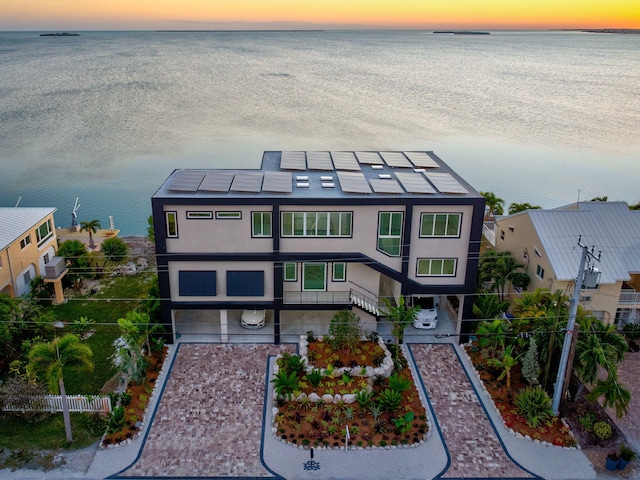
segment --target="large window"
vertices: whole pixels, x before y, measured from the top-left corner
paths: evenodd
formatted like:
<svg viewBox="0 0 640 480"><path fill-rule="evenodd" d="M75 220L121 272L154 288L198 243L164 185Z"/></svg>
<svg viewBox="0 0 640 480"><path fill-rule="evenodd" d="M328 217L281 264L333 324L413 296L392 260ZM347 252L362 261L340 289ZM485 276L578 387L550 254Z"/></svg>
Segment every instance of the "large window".
<svg viewBox="0 0 640 480"><path fill-rule="evenodd" d="M272 237L272 216L271 212L252 212L252 237Z"/></svg>
<svg viewBox="0 0 640 480"><path fill-rule="evenodd" d="M417 261L417 276L455 276L456 272L457 259L453 258L419 258Z"/></svg>
<svg viewBox="0 0 640 480"><path fill-rule="evenodd" d="M298 236L309 237L350 237L352 232L352 212L282 212L282 237L294 237Z"/></svg>
<svg viewBox="0 0 640 480"><path fill-rule="evenodd" d="M458 237L460 232L460 225L461 213L422 213L421 218L420 237Z"/></svg>
<svg viewBox="0 0 640 480"><path fill-rule="evenodd" d="M379 215L378 230L377 249L391 256L400 256L401 250L401 244L403 217L403 212L380 212Z"/></svg>
<svg viewBox="0 0 640 480"><path fill-rule="evenodd" d="M46 221L37 228L36 233L37 241L39 247L43 244L53 236L53 232L51 223L51 219L49 219Z"/></svg>
<svg viewBox="0 0 640 480"><path fill-rule="evenodd" d="M177 214L175 211L169 211L165 212L166 220L166 225L167 237L173 238L178 237Z"/></svg>
<svg viewBox="0 0 640 480"><path fill-rule="evenodd" d="M303 291L321 291L326 290L326 263L303 263Z"/></svg>
<svg viewBox="0 0 640 480"><path fill-rule="evenodd" d="M264 271L227 271L227 296L264 296Z"/></svg>

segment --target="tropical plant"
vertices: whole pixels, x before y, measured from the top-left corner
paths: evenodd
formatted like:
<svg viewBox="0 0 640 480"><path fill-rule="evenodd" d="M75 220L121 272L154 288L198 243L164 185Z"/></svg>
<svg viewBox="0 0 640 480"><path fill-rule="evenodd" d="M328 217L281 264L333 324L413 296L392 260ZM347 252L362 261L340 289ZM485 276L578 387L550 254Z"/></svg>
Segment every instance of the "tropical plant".
<svg viewBox="0 0 640 480"><path fill-rule="evenodd" d="M65 240L59 244L57 255L64 257L69 269L68 277L77 278L88 274L89 268L89 260L87 248L80 240Z"/></svg>
<svg viewBox="0 0 640 480"><path fill-rule="evenodd" d="M542 207L537 205L533 205L525 202L526 203L511 203L509 206L508 210L508 214L514 214L523 211L535 209L541 209Z"/></svg>
<svg viewBox="0 0 640 480"><path fill-rule="evenodd" d="M538 359L538 354L537 345L534 337L532 335L529 340L529 347L522 360L522 375L529 384L531 386L539 383L539 377L541 372L541 368Z"/></svg>
<svg viewBox="0 0 640 480"><path fill-rule="evenodd" d="M72 436L70 418L64 385L63 370L70 368L83 368L89 370L93 370L93 364L90 360L92 353L91 348L87 345L83 344L75 334L68 334L61 337L56 337L51 342L35 344L28 353L29 368L35 372L43 374L49 389L53 393L59 393L62 397L64 421L67 441L72 442Z"/></svg>
<svg viewBox="0 0 640 480"><path fill-rule="evenodd" d="M404 434L410 431L413 425L414 415L415 415L413 411L408 411L410 412L406 412L404 416L394 418L393 421L397 429L400 434Z"/></svg>
<svg viewBox="0 0 640 480"><path fill-rule="evenodd" d="M553 416L551 400L546 392L539 386L533 387L526 387L517 393L514 401L517 413L526 419L527 424L533 428L536 428L543 423L549 420Z"/></svg>
<svg viewBox="0 0 640 480"><path fill-rule="evenodd" d="M97 233L98 229L102 228L99 220L95 219L88 221L82 221L80 224L80 232L85 231L89 232L89 247L91 250L95 249L95 245L93 237L93 234Z"/></svg>
<svg viewBox="0 0 640 480"><path fill-rule="evenodd" d="M115 237L104 239L101 245L101 251L105 260L103 266L106 266L107 263L117 263L126 259L128 252L128 246L122 239Z"/></svg>
<svg viewBox="0 0 640 480"><path fill-rule="evenodd" d="M617 418L623 418L628 412L629 404L631 397L629 390L622 384L617 379L615 375L610 373L606 380L598 380L595 386L587 396L587 400L593 401L603 397L603 407L610 407L615 410Z"/></svg>
<svg viewBox="0 0 640 480"><path fill-rule="evenodd" d="M139 311L129 311L125 317L117 320L119 326L125 339L130 346L137 346L141 349L145 349L147 353L151 351L150 341L153 334L164 331L164 327L160 324L152 323L149 314Z"/></svg>
<svg viewBox="0 0 640 480"><path fill-rule="evenodd" d="M355 394L355 399L359 406L363 409L368 409L371 404L373 397L373 392L370 392L365 389L362 389Z"/></svg>
<svg viewBox="0 0 640 480"><path fill-rule="evenodd" d="M155 240L155 234L153 217L151 214L147 219L148 226L147 227L147 237L149 241L154 242Z"/></svg>
<svg viewBox="0 0 640 480"><path fill-rule="evenodd" d="M318 387L321 382L323 378L323 375L321 370L317 369L313 369L312 371L308 373L305 377L314 388Z"/></svg>
<svg viewBox="0 0 640 480"><path fill-rule="evenodd" d="M274 377L271 381L274 385L274 389L276 393L279 398L289 398L294 392L298 390L298 377L296 372L288 372L280 370Z"/></svg>
<svg viewBox="0 0 640 480"><path fill-rule="evenodd" d="M123 428L125 424L125 411L124 406L120 405L114 408L110 414L107 428L107 432L111 434L117 432Z"/></svg>
<svg viewBox="0 0 640 480"><path fill-rule="evenodd" d="M510 332L511 327L507 320L503 319L493 319L495 320L481 322L478 326L475 333L477 337L479 347L489 347L494 357L498 348L504 349L506 340L506 335Z"/></svg>
<svg viewBox="0 0 640 480"><path fill-rule="evenodd" d="M409 379L397 373L393 373L388 379L389 383L389 388L396 391L401 392L405 391L411 388L412 383Z"/></svg>
<svg viewBox="0 0 640 480"><path fill-rule="evenodd" d="M473 309L473 314L476 318L485 320L497 317L507 310L509 307L509 302L505 301L501 301L498 295L483 289L474 296Z"/></svg>
<svg viewBox="0 0 640 480"><path fill-rule="evenodd" d="M515 346L509 345L504 350L502 354L502 358L492 358L488 360L488 364L502 370L502 371L497 379L499 381L506 377L506 385L507 389L511 389L511 371L514 366L517 365L520 355L515 355L513 351Z"/></svg>
<svg viewBox="0 0 640 480"><path fill-rule="evenodd" d="M488 211L486 219L492 219L494 215L502 215L504 211L504 200L498 197L492 192L482 192L481 190L480 194L485 198L486 204Z"/></svg>
<svg viewBox="0 0 640 480"><path fill-rule="evenodd" d="M600 440L604 440L609 439L612 435L612 429L610 425L604 421L600 421L593 424L593 432Z"/></svg>
<svg viewBox="0 0 640 480"><path fill-rule="evenodd" d="M636 457L636 452L625 444L622 444L620 448L620 458L625 461L629 462L635 459Z"/></svg>
<svg viewBox="0 0 640 480"><path fill-rule="evenodd" d="M389 298L384 298L386 307L382 314L392 323L392 329L391 333L395 340L396 358L398 358L400 350L399 346L403 341L405 328L414 322L420 310L420 306L409 307L406 303L404 297L400 296L397 301L397 305L393 304Z"/></svg>
<svg viewBox="0 0 640 480"><path fill-rule="evenodd" d="M82 316L70 324L70 327L76 335L77 335L81 338L88 333L91 329L95 322L95 321L84 316Z"/></svg>
<svg viewBox="0 0 640 480"><path fill-rule="evenodd" d="M390 389L386 389L379 393L376 403L382 411L392 412L398 409L402 401L402 395L400 392Z"/></svg>
<svg viewBox="0 0 640 480"><path fill-rule="evenodd" d="M360 319L352 310L341 310L334 315L330 322L327 341L333 351L340 350L347 351L351 349L360 341L362 334L360 323Z"/></svg>
<svg viewBox="0 0 640 480"><path fill-rule="evenodd" d="M510 251L499 252L491 250L483 254L480 260L479 267L479 281L481 285L486 285L489 291L495 291L498 295L501 302L505 301L509 285L519 288L525 288L528 286L530 279L524 271L525 265L517 261Z"/></svg>

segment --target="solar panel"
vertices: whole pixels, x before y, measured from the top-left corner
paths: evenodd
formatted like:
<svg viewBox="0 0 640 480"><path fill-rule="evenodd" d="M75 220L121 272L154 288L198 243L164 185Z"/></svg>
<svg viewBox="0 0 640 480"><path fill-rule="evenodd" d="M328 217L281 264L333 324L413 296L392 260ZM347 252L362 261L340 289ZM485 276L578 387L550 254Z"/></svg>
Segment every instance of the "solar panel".
<svg viewBox="0 0 640 480"><path fill-rule="evenodd" d="M376 152L355 152L356 157L361 164L378 165L383 165L384 163L380 155Z"/></svg>
<svg viewBox="0 0 640 480"><path fill-rule="evenodd" d="M330 154L328 151L319 151L315 152L307 152L307 161L308 169L313 170L320 170L331 171L334 169Z"/></svg>
<svg viewBox="0 0 640 480"><path fill-rule="evenodd" d="M263 176L262 172L238 172L235 176L232 184L229 190L235 191L248 192L252 192L256 193L260 192L262 184Z"/></svg>
<svg viewBox="0 0 640 480"><path fill-rule="evenodd" d="M370 183L373 189L377 193L400 194L404 193L404 191L398 182L394 180L384 179L371 179Z"/></svg>
<svg viewBox="0 0 640 480"><path fill-rule="evenodd" d="M288 172L266 171L264 174L264 181L261 190L270 192L291 193L292 191L292 173Z"/></svg>
<svg viewBox="0 0 640 480"><path fill-rule="evenodd" d="M402 152L380 152L380 154L388 166L393 167L414 167L405 156Z"/></svg>
<svg viewBox="0 0 640 480"><path fill-rule="evenodd" d="M203 191L218 192L228 192L230 186L235 175L235 172L230 171L215 170L217 171L210 171L205 175L204 179L197 190Z"/></svg>
<svg viewBox="0 0 640 480"><path fill-rule="evenodd" d="M354 152L331 152L332 157L334 166L336 170L350 170L355 171L360 170L360 166L355 156Z"/></svg>
<svg viewBox="0 0 640 480"><path fill-rule="evenodd" d="M306 156L304 151L283 151L281 155L281 161L280 165L281 169L286 170L306 170Z"/></svg>
<svg viewBox="0 0 640 480"><path fill-rule="evenodd" d="M428 178L440 192L445 193L468 193L468 190L455 179L451 174L447 173L437 173L433 173L425 174Z"/></svg>
<svg viewBox="0 0 640 480"><path fill-rule="evenodd" d="M395 175L407 192L412 193L431 194L436 193L436 190L430 185L422 174L410 172L396 172Z"/></svg>
<svg viewBox="0 0 640 480"><path fill-rule="evenodd" d="M180 170L176 175L168 186L168 189L173 191L192 192L196 192L200 184L205 176L206 172L199 170Z"/></svg>
<svg viewBox="0 0 640 480"><path fill-rule="evenodd" d="M437 168L441 166L431 157L425 152L403 152L416 167L431 168Z"/></svg>
<svg viewBox="0 0 640 480"><path fill-rule="evenodd" d="M371 193L371 190L364 175L359 172L352 172L338 171L337 174L339 182L343 192L352 193Z"/></svg>

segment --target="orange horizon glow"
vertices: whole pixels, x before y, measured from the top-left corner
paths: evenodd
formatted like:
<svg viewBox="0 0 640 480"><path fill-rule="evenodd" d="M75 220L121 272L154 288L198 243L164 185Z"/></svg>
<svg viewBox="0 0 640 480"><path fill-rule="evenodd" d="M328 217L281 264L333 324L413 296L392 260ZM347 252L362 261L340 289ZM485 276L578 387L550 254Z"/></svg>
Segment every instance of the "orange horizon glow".
<svg viewBox="0 0 640 480"><path fill-rule="evenodd" d="M87 30L114 29L201 29L214 28L259 25L296 25L318 27L425 29L450 28L512 29L568 29L601 28L640 29L640 2L633 0L523 0L519 2L500 0L333 0L314 1L265 0L114 0L99 2L80 0L28 0L27 2L5 1L0 6L0 30L22 30L52 28Z"/></svg>

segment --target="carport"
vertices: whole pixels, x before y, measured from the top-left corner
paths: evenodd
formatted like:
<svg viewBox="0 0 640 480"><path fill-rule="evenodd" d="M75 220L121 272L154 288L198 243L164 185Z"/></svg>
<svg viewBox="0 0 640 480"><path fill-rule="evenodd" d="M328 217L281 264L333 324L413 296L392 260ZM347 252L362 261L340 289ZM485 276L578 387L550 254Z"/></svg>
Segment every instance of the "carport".
<svg viewBox="0 0 640 480"><path fill-rule="evenodd" d="M179 309L172 311L172 317L175 341L188 342L233 343L273 343L274 336L273 319L273 312L267 309L265 326L258 329L245 328L240 325L241 309Z"/></svg>

